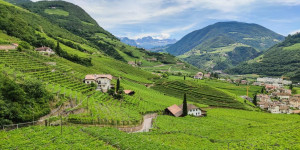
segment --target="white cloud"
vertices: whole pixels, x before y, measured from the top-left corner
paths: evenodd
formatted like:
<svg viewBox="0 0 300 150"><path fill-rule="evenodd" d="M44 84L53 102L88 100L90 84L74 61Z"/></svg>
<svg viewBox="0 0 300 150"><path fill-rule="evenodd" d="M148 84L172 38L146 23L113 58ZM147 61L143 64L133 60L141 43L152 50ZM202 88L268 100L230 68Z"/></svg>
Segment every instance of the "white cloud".
<svg viewBox="0 0 300 150"><path fill-rule="evenodd" d="M121 24L135 24L139 23L148 22L156 19L158 20L164 17L173 16L192 9L197 10L206 10L204 9L219 11L224 13L237 12L242 10L255 1L256 0L167 0L169 1L163 0L119 0L66 0L76 4L82 7L89 13L98 21L100 25L107 29L112 28Z"/></svg>
<svg viewBox="0 0 300 150"><path fill-rule="evenodd" d="M112 31L118 31L113 34L122 35L130 35L130 37L141 37L142 35L151 36L162 39L170 36L179 31L185 31L179 27L188 27L189 24L203 22L206 20L236 20L240 21L244 19L246 13L251 15L252 11L258 8L262 9L266 6L279 6L284 5L291 6L300 5L300 0L225 0L65 0L78 5L88 12L99 24L101 26L107 30ZM132 28L130 32L134 29L135 25L139 25L136 30L141 30L142 26L148 26L147 30L149 32L136 33L132 36L131 33L120 33L121 32L126 32L128 28ZM162 22L166 22L168 21L172 21L163 25L159 28L149 28L153 24L159 26ZM286 20L273 20L273 22L280 22ZM174 22L177 18L181 23ZM188 17L193 15L198 16L189 18Z"/></svg>
<svg viewBox="0 0 300 150"><path fill-rule="evenodd" d="M268 3L272 3L275 4L292 6L300 5L300 0L267 0Z"/></svg>
<svg viewBox="0 0 300 150"><path fill-rule="evenodd" d="M163 39L167 39L171 37L171 35L176 33L177 32L185 31L190 29L194 27L197 24L192 24L190 25L184 26L171 28L169 29L163 30L156 32L150 32L144 33L134 34L130 32L128 32L124 34L121 36L119 37L128 37L132 39L136 39L145 37L150 36L154 38L154 39L158 39L162 40Z"/></svg>
<svg viewBox="0 0 300 150"><path fill-rule="evenodd" d="M295 30L289 33L289 34L294 35L292 34L300 33L300 29L296 30Z"/></svg>

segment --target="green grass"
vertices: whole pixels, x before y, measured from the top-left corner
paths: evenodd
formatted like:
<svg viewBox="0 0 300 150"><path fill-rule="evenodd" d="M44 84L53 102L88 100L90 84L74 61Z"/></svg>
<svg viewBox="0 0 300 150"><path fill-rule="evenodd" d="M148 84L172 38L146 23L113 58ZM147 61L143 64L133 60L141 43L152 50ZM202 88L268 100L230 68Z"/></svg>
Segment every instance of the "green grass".
<svg viewBox="0 0 300 150"><path fill-rule="evenodd" d="M154 121L154 125L151 132L143 133L125 133L113 128L89 127L76 127L65 125L63 127L63 135L60 135L60 127L39 127L39 126L23 128L6 132L7 131L0 131L0 149L41 149L45 148L54 149L121 149L131 149L135 150L146 149L166 149L181 150L204 149L295 149L300 149L300 146L298 133L300 132L299 121L299 115L276 114L232 109L207 109L208 117L181 117L177 118L163 115L157 117Z"/></svg>
<svg viewBox="0 0 300 150"><path fill-rule="evenodd" d="M117 149L112 146L108 145L102 140L96 137L91 136L87 133L82 131L79 127L63 127L63 134L61 135L60 131L60 127L41 127L37 126L35 127L29 127L16 130L8 132L0 131L0 149L40 149L91 149L89 150L98 149Z"/></svg>
<svg viewBox="0 0 300 150"><path fill-rule="evenodd" d="M298 87L296 87L292 88L296 90L296 94L300 94L300 88Z"/></svg>
<svg viewBox="0 0 300 150"><path fill-rule="evenodd" d="M300 50L300 43L298 43L291 46L285 47L284 46L283 50Z"/></svg>
<svg viewBox="0 0 300 150"><path fill-rule="evenodd" d="M212 109L208 111L208 116L203 118L189 117L181 118L177 118L169 116L159 116L156 120L153 132L143 134L145 138L149 138L154 141L162 141L166 145L172 146L175 149L232 149L299 149L300 147L298 132L300 131L299 124L299 115L289 115L279 114L277 115L266 113L255 112L229 109Z"/></svg>
<svg viewBox="0 0 300 150"><path fill-rule="evenodd" d="M56 9L58 8L54 9L45 9L44 12L51 15L68 16L69 16L69 12L65 11L61 9Z"/></svg>
<svg viewBox="0 0 300 150"><path fill-rule="evenodd" d="M22 41L20 39L10 36L4 33L2 32L4 31L0 31L0 44L8 44L15 43L19 43Z"/></svg>
<svg viewBox="0 0 300 150"><path fill-rule="evenodd" d="M82 21L81 22L86 25L94 26L94 24L88 22Z"/></svg>
<svg viewBox="0 0 300 150"><path fill-rule="evenodd" d="M236 96L226 91L224 91L209 85L210 84L200 84L197 82L198 80L193 81L192 79L189 79L185 81L183 79L171 80L167 80L163 79L161 80L156 82L154 87L151 87L156 90L177 98L182 99L184 93L188 94L187 95L187 100L189 101L207 105L221 107L226 107L242 109L251 109L246 105L245 105L243 101L239 100Z"/></svg>

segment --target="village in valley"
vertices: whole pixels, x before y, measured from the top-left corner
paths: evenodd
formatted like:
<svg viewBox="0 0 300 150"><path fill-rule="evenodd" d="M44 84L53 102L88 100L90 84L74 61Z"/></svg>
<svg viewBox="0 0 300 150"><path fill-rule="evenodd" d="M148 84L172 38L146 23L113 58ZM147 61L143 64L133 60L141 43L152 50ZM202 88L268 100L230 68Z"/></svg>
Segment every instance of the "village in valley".
<svg viewBox="0 0 300 150"><path fill-rule="evenodd" d="M281 79L283 78L260 77L262 78L257 78L255 82L250 82L245 79L241 80L242 79L234 79L236 80L220 78L218 80L238 85L240 84L245 85L261 86L262 87L261 91L258 91L258 93L252 97L249 95L247 90L247 95L241 96L241 98L253 103L260 108L265 111L276 114L284 113L285 114L299 114L300 112L300 94L293 94L292 92L293 86L292 81ZM211 73L203 74L205 73L199 72L194 76L194 79L202 79L206 78L207 79L211 78Z"/></svg>

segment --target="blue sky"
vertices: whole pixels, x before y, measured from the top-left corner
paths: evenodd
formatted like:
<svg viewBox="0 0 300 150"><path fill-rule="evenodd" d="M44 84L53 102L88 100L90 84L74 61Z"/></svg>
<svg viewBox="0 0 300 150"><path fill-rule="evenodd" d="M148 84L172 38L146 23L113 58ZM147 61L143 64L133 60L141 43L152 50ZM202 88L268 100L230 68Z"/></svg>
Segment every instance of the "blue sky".
<svg viewBox="0 0 300 150"><path fill-rule="evenodd" d="M126 36L134 39L146 36L152 36L159 39L170 38L180 39L185 35L191 32L202 28L214 23L222 21L236 21L252 23L256 23L266 27L278 33L286 36L286 35L300 31L300 0L65 0L81 6L84 9L105 29L117 36L122 37Z"/></svg>

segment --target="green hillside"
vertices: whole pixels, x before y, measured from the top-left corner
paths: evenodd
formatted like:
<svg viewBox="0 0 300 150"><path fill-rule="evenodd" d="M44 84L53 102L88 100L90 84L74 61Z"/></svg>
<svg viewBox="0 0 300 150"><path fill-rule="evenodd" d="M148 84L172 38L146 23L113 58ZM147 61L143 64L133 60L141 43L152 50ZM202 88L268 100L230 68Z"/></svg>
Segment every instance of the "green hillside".
<svg viewBox="0 0 300 150"><path fill-rule="evenodd" d="M103 29L79 7L69 3L59 1L43 2L34 3L23 0L18 6L0 0L0 137L0 149L84 149L165 150L198 149L299 149L299 115L289 114L272 114L264 112L239 96L249 93L251 96L262 88L258 86L237 85L215 79L196 80L189 77L199 70L169 54L150 52L123 44L111 34ZM163 115L166 108L175 104L183 104L183 93L187 93L187 102L207 111L207 117L175 117ZM231 58L229 64L234 65L241 61L248 60L248 55L256 55L259 51L245 44L232 44L219 49L215 49L211 54L223 51ZM114 77L111 82L120 90L109 90L107 94L96 90L95 84L87 85L82 81L87 74L110 74ZM297 55L299 35L295 35L273 48L282 46L282 50ZM57 54L43 55L33 49L42 46L50 46ZM152 126L149 132L128 133L123 131L146 130L141 126ZM134 90L134 95L128 95L123 90ZM13 43L20 44L17 48L12 47ZM289 60L296 63L299 59L294 58ZM231 42L220 38L219 41ZM73 21L75 26L68 26ZM86 28L92 25L96 28ZM16 4L16 0L9 1ZM152 119L154 115L158 116Z"/></svg>
<svg viewBox="0 0 300 150"><path fill-rule="evenodd" d="M207 83L200 82L196 80L184 80L175 78L175 79L172 78L168 80L158 80L152 88L156 90L164 93L167 95L179 98L179 99L183 97L183 93L187 93L187 98L189 101L201 104L218 107L223 107L241 109L252 109L250 103L250 107L244 101L237 98L237 95L241 95L239 94L235 95L231 92L227 91L228 89L223 90L224 86L216 86L220 83L216 82L207 81ZM234 89L238 91L238 88ZM219 87L217 88L214 87Z"/></svg>
<svg viewBox="0 0 300 150"><path fill-rule="evenodd" d="M298 132L300 132L299 125L299 115L270 114L266 113L229 109L208 109L209 116L202 118L191 117L179 118L168 116L159 116L155 121L153 131L146 133L125 133L113 128L89 127L75 127L63 125L61 133L61 127L45 127L39 126L31 127L10 131L0 131L0 149L43 149L46 147L50 149L116 149L129 149L138 150L143 149L147 150L160 149L184 150L203 149L300 149Z"/></svg>
<svg viewBox="0 0 300 150"><path fill-rule="evenodd" d="M256 24L252 24L237 22L220 22L215 24L211 25L199 30L192 32L185 36L180 40L176 43L170 46L167 50L168 52L177 56L183 59L187 62L196 66L203 69L210 70L223 70L231 67L236 65L241 62L247 60L257 57L260 51L263 51L276 44L284 39L284 37L266 28ZM245 48L247 47L253 47L251 48ZM232 53L236 53L233 56Z"/></svg>
<svg viewBox="0 0 300 150"><path fill-rule="evenodd" d="M253 73L263 75L280 77L282 76L289 77L293 80L296 81L300 81L300 34L296 34L291 36L291 35L287 37L285 41L274 46L267 51L260 57L256 59L243 63L232 69L228 70L229 73L244 74L248 74Z"/></svg>
<svg viewBox="0 0 300 150"><path fill-rule="evenodd" d="M113 35L99 26L97 22L86 13L83 9L78 6L71 3L66 2L62 1L42 1L38 2L34 2L22 3L19 5L29 10L42 16L48 20L52 23L56 24L61 27L76 35L81 37L88 41L90 46L105 53L109 56L122 61L140 61L147 64L151 66L157 65L146 60L153 57L157 58L159 63L166 64L175 64L178 60L173 56L163 54L148 52L146 50L133 47L127 45L123 43L117 38ZM75 42L62 39L55 39L69 46L73 46L78 49L82 51L87 51L84 46L78 47Z"/></svg>

